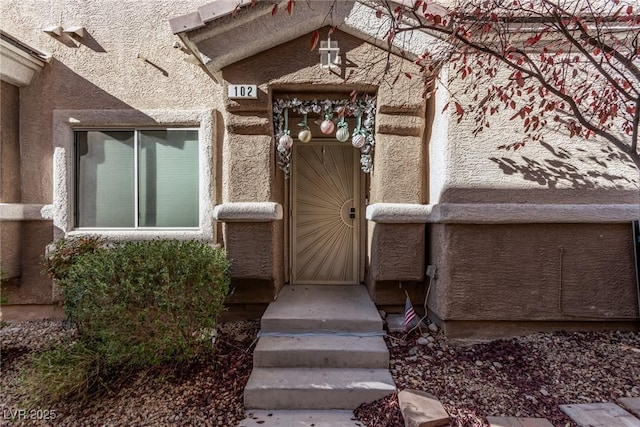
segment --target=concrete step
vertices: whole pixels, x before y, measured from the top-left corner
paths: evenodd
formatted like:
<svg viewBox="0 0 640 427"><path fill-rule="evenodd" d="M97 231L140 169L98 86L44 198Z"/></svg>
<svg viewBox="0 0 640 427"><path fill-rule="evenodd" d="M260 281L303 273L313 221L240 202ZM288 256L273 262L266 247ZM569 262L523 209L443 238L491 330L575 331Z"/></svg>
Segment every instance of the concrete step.
<svg viewBox="0 0 640 427"><path fill-rule="evenodd" d="M264 336L260 338L255 348L253 357L254 367L311 367L334 368L354 368L389 369L389 353L384 340L381 336L367 337L328 335L292 335L290 336Z"/></svg>
<svg viewBox="0 0 640 427"><path fill-rule="evenodd" d="M244 397L245 408L250 409L354 409L363 403L372 401L382 398L396 390L395 385L390 373L387 369L352 369L322 368L254 368L245 388Z"/></svg>
<svg viewBox="0 0 640 427"><path fill-rule="evenodd" d="M361 423L357 422L352 411L348 410L300 410L296 411L288 410L269 411L261 410L249 411L246 419L240 422L239 427L304 427L362 427Z"/></svg>
<svg viewBox="0 0 640 427"><path fill-rule="evenodd" d="M298 333L336 332L341 333L381 333L383 329L383 323L376 308L364 286L332 286L290 285L284 287L279 294L277 299L269 305L261 320L261 332Z"/></svg>

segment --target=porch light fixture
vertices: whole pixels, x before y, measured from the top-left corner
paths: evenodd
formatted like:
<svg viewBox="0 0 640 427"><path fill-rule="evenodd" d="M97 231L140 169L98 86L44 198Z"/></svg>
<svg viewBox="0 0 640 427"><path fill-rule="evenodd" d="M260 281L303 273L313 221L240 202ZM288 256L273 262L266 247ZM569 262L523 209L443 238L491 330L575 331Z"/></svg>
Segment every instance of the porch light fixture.
<svg viewBox="0 0 640 427"><path fill-rule="evenodd" d="M335 68L339 67L339 57L340 51L337 41L332 41L329 33L327 41L321 41L319 49L320 57L320 63L322 68Z"/></svg>

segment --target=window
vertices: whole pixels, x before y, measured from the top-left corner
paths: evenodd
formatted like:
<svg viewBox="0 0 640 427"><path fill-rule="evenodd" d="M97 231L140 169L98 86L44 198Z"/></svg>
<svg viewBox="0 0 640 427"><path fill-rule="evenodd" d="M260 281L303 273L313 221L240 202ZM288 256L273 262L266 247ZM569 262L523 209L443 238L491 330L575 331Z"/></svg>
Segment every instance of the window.
<svg viewBox="0 0 640 427"><path fill-rule="evenodd" d="M148 130L101 130L75 131L75 226L81 228L186 228L199 226L199 155L198 131L193 129Z"/></svg>

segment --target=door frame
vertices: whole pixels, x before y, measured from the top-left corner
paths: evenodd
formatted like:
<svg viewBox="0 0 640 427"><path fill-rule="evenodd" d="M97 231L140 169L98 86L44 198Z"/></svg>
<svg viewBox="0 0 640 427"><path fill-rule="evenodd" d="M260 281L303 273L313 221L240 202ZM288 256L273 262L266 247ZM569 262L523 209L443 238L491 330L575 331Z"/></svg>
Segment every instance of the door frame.
<svg viewBox="0 0 640 427"><path fill-rule="evenodd" d="M364 276L365 254L363 250L366 242L366 220L365 216L366 200L366 190L367 178L360 168L359 151L348 142L343 143L330 138L315 138L303 145L308 146L344 146L348 144L350 148L354 150L352 169L354 184L354 204L356 208L356 219L354 223L354 258L353 272L354 280L349 282L337 281L324 281L320 282L310 281L295 281L296 253L294 210L297 190L296 185L298 162L298 154L297 147L302 143L295 141L292 154L291 169L292 173L288 182L287 196L288 212L287 236L288 256L287 268L288 280L291 284L301 285L308 284L319 285L323 284L330 285L359 285L363 280Z"/></svg>

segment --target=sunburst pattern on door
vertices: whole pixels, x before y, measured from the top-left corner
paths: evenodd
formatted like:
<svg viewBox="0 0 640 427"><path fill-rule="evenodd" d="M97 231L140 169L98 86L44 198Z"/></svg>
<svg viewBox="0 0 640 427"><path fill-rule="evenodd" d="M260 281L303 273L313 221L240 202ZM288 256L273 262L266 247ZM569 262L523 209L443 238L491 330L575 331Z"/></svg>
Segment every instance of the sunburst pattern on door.
<svg viewBox="0 0 640 427"><path fill-rule="evenodd" d="M354 148L346 145L317 145L309 144L297 146L294 162L293 224L293 262L292 281L299 284L308 283L357 283L358 279L357 249L358 235L358 225L356 217L357 199L357 175L354 170L360 172L354 165Z"/></svg>

